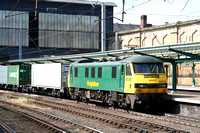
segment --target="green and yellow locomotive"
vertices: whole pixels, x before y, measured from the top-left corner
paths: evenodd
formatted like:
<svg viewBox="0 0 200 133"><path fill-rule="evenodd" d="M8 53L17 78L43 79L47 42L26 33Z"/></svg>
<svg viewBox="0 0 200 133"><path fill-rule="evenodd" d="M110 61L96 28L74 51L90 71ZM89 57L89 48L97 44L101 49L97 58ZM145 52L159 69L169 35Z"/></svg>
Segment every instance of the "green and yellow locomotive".
<svg viewBox="0 0 200 133"><path fill-rule="evenodd" d="M79 99L83 101L92 100L96 100L104 102L113 105L117 104L122 107L129 107L133 109L137 105L141 105L148 106L157 103L162 105L164 98L167 94L167 79L162 61L152 57L142 56L135 56L137 57L132 57L119 61L97 62L93 62L81 61L70 64L70 70L68 78L68 86L67 91L69 96L73 99Z"/></svg>

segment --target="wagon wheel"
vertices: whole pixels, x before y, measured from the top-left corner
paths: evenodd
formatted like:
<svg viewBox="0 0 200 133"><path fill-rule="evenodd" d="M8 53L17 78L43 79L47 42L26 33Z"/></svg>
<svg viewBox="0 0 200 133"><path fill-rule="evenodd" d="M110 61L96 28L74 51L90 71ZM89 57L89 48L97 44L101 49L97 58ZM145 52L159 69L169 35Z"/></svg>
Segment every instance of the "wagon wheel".
<svg viewBox="0 0 200 133"><path fill-rule="evenodd" d="M56 92L53 88L52 92L52 96L56 96Z"/></svg>
<svg viewBox="0 0 200 133"><path fill-rule="evenodd" d="M59 90L58 90L56 94L56 95L58 98L61 97L61 94Z"/></svg>

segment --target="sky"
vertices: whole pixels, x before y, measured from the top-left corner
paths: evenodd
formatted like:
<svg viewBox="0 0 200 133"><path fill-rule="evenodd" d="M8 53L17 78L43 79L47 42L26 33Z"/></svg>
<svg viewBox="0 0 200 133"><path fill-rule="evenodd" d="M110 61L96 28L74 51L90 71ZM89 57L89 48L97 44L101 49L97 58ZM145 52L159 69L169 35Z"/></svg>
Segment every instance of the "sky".
<svg viewBox="0 0 200 133"><path fill-rule="evenodd" d="M147 23L149 24L158 25L162 25L166 23L166 22L170 23L174 23L180 21L185 21L197 19L200 19L200 0L125 0L125 10L126 14L124 16L124 22L122 22L116 19L114 19L114 23L133 24L140 24L140 16L143 15L147 15ZM114 17L121 19L122 19L122 8L123 6L122 1L124 0L97 0L100 2L114 2L117 6L118 7L114 7ZM91 0L94 1L96 0Z"/></svg>

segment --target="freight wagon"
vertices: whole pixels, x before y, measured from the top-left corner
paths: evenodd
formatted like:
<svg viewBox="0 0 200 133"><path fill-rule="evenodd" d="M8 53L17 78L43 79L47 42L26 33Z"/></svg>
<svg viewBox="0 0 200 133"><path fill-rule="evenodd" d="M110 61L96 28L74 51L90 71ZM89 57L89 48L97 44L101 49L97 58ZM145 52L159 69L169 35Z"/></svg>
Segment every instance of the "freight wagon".
<svg viewBox="0 0 200 133"><path fill-rule="evenodd" d="M8 66L4 66L0 65L0 85L2 88L6 88L8 81L8 71L7 73L8 69Z"/></svg>
<svg viewBox="0 0 200 133"><path fill-rule="evenodd" d="M31 82L31 77L30 79L31 71L31 65L12 65L8 66L0 66L0 71L1 69L0 76L0 82L1 86L8 88L8 89L16 91L20 91L24 86L30 86Z"/></svg>
<svg viewBox="0 0 200 133"><path fill-rule="evenodd" d="M52 96L56 96L59 97L64 94L65 91L67 87L67 78L69 66L69 64L55 63L52 63L48 64L32 64L31 84L31 88L26 88L31 90L28 91L34 92L38 92L42 93L51 94Z"/></svg>

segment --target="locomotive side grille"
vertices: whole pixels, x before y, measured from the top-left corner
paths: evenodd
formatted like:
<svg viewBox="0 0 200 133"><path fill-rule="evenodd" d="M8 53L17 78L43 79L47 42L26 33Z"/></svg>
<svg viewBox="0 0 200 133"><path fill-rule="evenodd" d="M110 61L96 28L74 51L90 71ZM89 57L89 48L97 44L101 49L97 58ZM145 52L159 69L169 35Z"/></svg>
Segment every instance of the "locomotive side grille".
<svg viewBox="0 0 200 133"><path fill-rule="evenodd" d="M167 88L167 84L165 83L163 84L135 84L135 88Z"/></svg>

